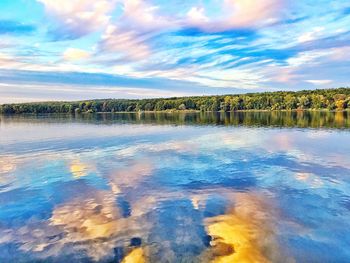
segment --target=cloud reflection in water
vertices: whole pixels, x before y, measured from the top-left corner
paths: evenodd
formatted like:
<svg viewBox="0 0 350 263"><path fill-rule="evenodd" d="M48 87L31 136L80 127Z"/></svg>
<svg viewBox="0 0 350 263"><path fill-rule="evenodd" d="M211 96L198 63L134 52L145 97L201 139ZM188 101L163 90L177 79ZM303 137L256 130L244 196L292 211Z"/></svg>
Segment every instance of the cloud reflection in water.
<svg viewBox="0 0 350 263"><path fill-rule="evenodd" d="M0 160L0 261L18 260L64 262L72 261L127 262L240 262L304 262L308 259L339 262L350 257L347 248L350 186L349 171L349 133L344 130L285 129L223 126L184 126L107 123L67 123L61 119L59 124L42 122L32 126L27 121L23 127L20 121L16 123L17 134L11 135L14 127L1 126L9 137L1 138L0 145L4 150ZM32 139L21 135L28 125L31 131L40 130L46 136L36 135ZM63 128L76 131L70 136L48 133Z"/></svg>
<svg viewBox="0 0 350 263"><path fill-rule="evenodd" d="M213 262L221 263L230 262L280 262L284 258L283 262L295 262L292 260L282 255L276 237L276 226L277 214L274 208L267 202L262 194L252 193L237 193L232 195L234 205L229 207L224 215L219 215L205 220L206 227L208 234L212 237L210 253L213 258Z"/></svg>

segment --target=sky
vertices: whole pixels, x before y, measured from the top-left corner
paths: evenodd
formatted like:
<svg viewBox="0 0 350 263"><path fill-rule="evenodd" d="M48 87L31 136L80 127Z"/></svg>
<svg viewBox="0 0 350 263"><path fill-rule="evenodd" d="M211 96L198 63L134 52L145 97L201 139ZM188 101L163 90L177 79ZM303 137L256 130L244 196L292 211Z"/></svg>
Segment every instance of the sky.
<svg viewBox="0 0 350 263"><path fill-rule="evenodd" d="M343 0L305 0L301 1L283 0L100 0L0 0L0 103L57 100L72 100L102 98L142 98L241 93L264 91L329 88L349 86L350 74L350 2Z"/></svg>

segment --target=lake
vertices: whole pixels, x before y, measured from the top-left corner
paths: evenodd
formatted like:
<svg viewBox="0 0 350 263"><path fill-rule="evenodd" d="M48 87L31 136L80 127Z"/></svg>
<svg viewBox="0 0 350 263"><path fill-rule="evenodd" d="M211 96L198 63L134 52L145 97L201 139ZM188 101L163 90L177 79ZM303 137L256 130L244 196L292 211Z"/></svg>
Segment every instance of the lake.
<svg viewBox="0 0 350 263"><path fill-rule="evenodd" d="M350 112L244 112L238 113L138 113L82 115L0 116L0 262L349 262L350 255Z"/></svg>

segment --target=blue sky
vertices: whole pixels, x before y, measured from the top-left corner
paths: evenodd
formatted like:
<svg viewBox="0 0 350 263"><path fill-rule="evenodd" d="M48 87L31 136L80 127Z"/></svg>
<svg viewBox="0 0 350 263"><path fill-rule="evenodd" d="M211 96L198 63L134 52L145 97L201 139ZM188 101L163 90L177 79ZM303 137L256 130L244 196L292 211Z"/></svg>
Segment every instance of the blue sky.
<svg viewBox="0 0 350 263"><path fill-rule="evenodd" d="M341 0L296 1L288 0L194 0L190 1L166 0L0 0L0 103L49 100L71 100L101 98L137 98L239 93L261 91L310 89L349 86L350 72L350 2Z"/></svg>

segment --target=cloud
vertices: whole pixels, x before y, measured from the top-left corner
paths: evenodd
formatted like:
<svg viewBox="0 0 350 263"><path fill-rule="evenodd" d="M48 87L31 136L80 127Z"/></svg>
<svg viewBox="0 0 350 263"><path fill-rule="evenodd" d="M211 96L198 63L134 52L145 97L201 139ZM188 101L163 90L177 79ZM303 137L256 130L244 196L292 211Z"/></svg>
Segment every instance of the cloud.
<svg viewBox="0 0 350 263"><path fill-rule="evenodd" d="M243 27L261 25L267 23L275 22L281 10L282 4L285 1L279 0L267 0L263 1L247 0L224 0L224 7L229 13L229 21L233 27L234 26Z"/></svg>
<svg viewBox="0 0 350 263"><path fill-rule="evenodd" d="M167 16L162 15L158 12L159 6L151 5L148 1L138 0L122 0L123 6L123 13L121 17L119 22L121 22L123 28L126 28L139 31L140 32L147 32L166 28L173 27L176 22L171 18Z"/></svg>
<svg viewBox="0 0 350 263"><path fill-rule="evenodd" d="M65 60L80 60L85 59L89 57L90 57L90 53L84 50L73 48L69 48L64 52L63 56Z"/></svg>
<svg viewBox="0 0 350 263"><path fill-rule="evenodd" d="M100 52L117 52L120 56L121 59L126 60L139 60L147 58L151 53L150 49L147 44L144 43L148 36L138 36L137 32L129 31L124 32L120 30L115 26L110 25L105 32L102 37L102 41L100 43L99 48Z"/></svg>
<svg viewBox="0 0 350 263"><path fill-rule="evenodd" d="M306 82L316 85L324 85L332 83L332 80L306 80Z"/></svg>
<svg viewBox="0 0 350 263"><path fill-rule="evenodd" d="M127 60L141 60L150 56L152 52L148 42L148 40L158 34L163 30L176 27L176 22L169 17L161 15L157 12L158 8L157 6L151 5L148 2L140 0L120 0L123 12L120 17L116 19L107 26L105 31L99 44L99 51L103 53L116 53L121 56L120 59Z"/></svg>
<svg viewBox="0 0 350 263"><path fill-rule="evenodd" d="M18 22L17 21L7 20L0 20L0 35L3 34L28 34L33 32L36 30L35 26Z"/></svg>
<svg viewBox="0 0 350 263"><path fill-rule="evenodd" d="M236 1L223 0L220 5L221 12L220 16L216 15L207 16L208 6L193 6L183 15L178 14L176 15L162 14L159 6L153 5L150 2L138 0L119 0L122 7L122 14L117 18L110 22L106 29L98 46L98 55L113 54L117 61L142 61L153 56L155 52L159 52L159 48L157 45L158 51L154 49L153 45L157 37L161 37L164 32L170 32L185 31L196 28L209 34L216 32L222 32L232 30L248 29L252 27L260 27L276 21L280 14L279 9L285 1L279 0L269 0L261 2L251 1L253 0L244 1L240 0ZM237 32L237 37L244 32Z"/></svg>
<svg viewBox="0 0 350 263"><path fill-rule="evenodd" d="M162 49L157 43L157 38L161 38L171 32L186 31L192 28L196 28L204 31L208 34L230 30L237 30L254 26L261 26L273 22L278 15L275 15L284 1L272 0L256 3L252 3L255 1L228 1L226 0L221 2L221 10L223 18L216 16L206 16L207 10L205 6L192 6L185 15L171 15L162 13L160 7L152 4L150 1L132 0L121 0L117 2L121 5L122 12L120 16L111 20L106 28L98 45L96 56L102 58L109 57L112 63L133 62L131 61L142 62L155 56ZM237 37L247 34L245 32L236 32ZM166 48L172 47L169 42Z"/></svg>
<svg viewBox="0 0 350 263"><path fill-rule="evenodd" d="M326 85L332 84L333 87L340 86L348 86L348 80L347 74L348 68L348 62L350 59L348 47L337 47L335 48L325 48L299 52L280 63L273 62L269 65L257 70L259 72L264 76L266 81L270 81L278 83L283 83L285 90L288 86L294 89L297 85L301 88Z"/></svg>
<svg viewBox="0 0 350 263"><path fill-rule="evenodd" d="M348 46L339 47L331 49L330 48L330 53L331 59L335 60L336 61L350 61L350 45Z"/></svg>
<svg viewBox="0 0 350 263"><path fill-rule="evenodd" d="M81 37L93 32L101 30L105 26L107 26L110 20L110 13L114 10L115 4L115 0L74 0L62 0L58 1L54 0L38 0L37 1L43 3L50 18L53 17L57 24L57 26L54 30L55 37L59 39L73 39Z"/></svg>
<svg viewBox="0 0 350 263"><path fill-rule="evenodd" d="M190 23L195 25L197 24L199 25L203 23L208 23L209 19L205 14L205 9L202 7L193 7L187 12L187 16L188 18Z"/></svg>
<svg viewBox="0 0 350 263"><path fill-rule="evenodd" d="M312 41L316 39L320 36L321 36L322 32L325 28L323 27L316 27L311 31L304 33L300 36L298 38L298 42L300 42L300 43Z"/></svg>
<svg viewBox="0 0 350 263"><path fill-rule="evenodd" d="M0 103L31 101L64 100L69 100L117 98L134 98L157 97L172 97L185 95L189 96L198 94L233 93L241 92L244 90L225 88L213 89L191 81L172 79L157 77L131 77L106 74L70 72L64 72L50 71L44 72L26 71L0 70Z"/></svg>
<svg viewBox="0 0 350 263"><path fill-rule="evenodd" d="M285 1L281 0L267 0L263 1L247 0L223 0L222 2L220 15L216 16L210 16L206 15L206 10L202 7L192 7L190 11L187 13L188 21L184 22L190 26L196 26L205 31L210 32L220 32L240 28L261 27L278 21L283 5Z"/></svg>
<svg viewBox="0 0 350 263"><path fill-rule="evenodd" d="M244 89L228 88L216 88L208 87L189 81L156 77L150 78L141 78L103 74L95 74L59 72L9 71L0 71L0 103L9 103L35 101L62 100L102 99L111 98L137 98L172 97L215 94L240 93L244 92Z"/></svg>
<svg viewBox="0 0 350 263"><path fill-rule="evenodd" d="M332 86L348 86L349 42L350 32L347 28L349 16L339 14L349 6L343 3L315 5L309 1L299 3L287 0L266 0L262 1L246 0L186 1L130 0L37 0L40 4L34 5L32 16L26 21L34 21L37 28L29 37L21 35L3 35L3 39L12 38L0 44L0 69L13 71L0 72L1 83L11 85L18 83L39 86L44 89L41 97L51 98L44 86L45 82L49 88L63 86L86 87L130 88L134 90L113 93L113 96L138 96L147 88L147 96L154 95L165 96L166 92L183 95L241 92L247 89L263 90L276 89L314 88L315 84L307 80L332 80ZM7 23L7 29L2 32L16 32L9 27L14 25L20 28L26 25L18 22ZM42 9L46 12L47 24L40 21ZM85 72L88 76L80 74L78 80L74 72ZM55 39L64 41L52 43L52 32ZM110 96L110 91L106 91L103 97ZM72 98L77 98L77 93L73 92ZM93 78L89 73L97 73ZM36 97L27 94L26 98ZM49 28L49 35L44 34ZM18 75L12 75L16 71Z"/></svg>

